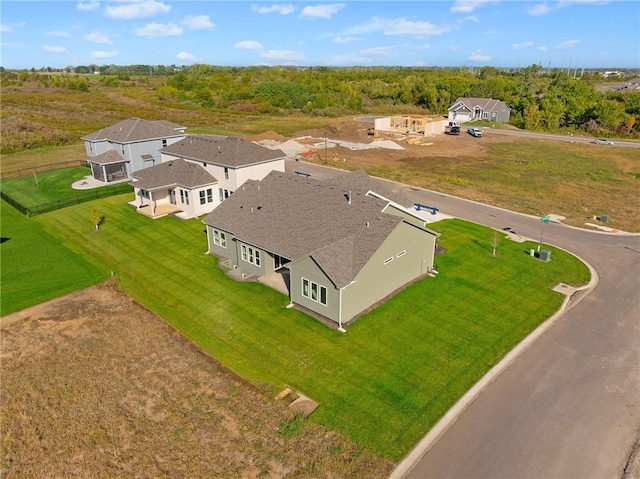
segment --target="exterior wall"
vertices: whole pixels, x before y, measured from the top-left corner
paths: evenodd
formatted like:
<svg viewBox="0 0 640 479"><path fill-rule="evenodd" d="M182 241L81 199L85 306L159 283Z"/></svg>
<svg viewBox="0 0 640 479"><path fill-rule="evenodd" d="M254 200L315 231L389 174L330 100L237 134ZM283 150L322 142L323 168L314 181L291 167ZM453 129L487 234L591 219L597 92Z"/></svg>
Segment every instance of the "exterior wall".
<svg viewBox="0 0 640 479"><path fill-rule="evenodd" d="M294 262L290 266L290 297L291 301L328 318L340 324L340 292L327 277L311 257L306 257ZM327 288L327 304L326 306L317 301L307 298L302 295L302 277Z"/></svg>
<svg viewBox="0 0 640 479"><path fill-rule="evenodd" d="M285 172L285 158L282 159L268 162L241 168L234 170L230 170L230 174L233 174L232 178L235 184L234 191L249 179L254 180L262 180L272 171Z"/></svg>
<svg viewBox="0 0 640 479"><path fill-rule="evenodd" d="M210 213L219 203L218 189L216 185L212 185L194 189L192 192L192 199L191 203L194 216L201 216ZM204 195L205 204L201 204L201 196L200 198L201 191ZM208 195L207 190L211 190L211 195ZM178 200L179 193L177 193L176 199ZM212 201L208 201L210 197Z"/></svg>
<svg viewBox="0 0 640 479"><path fill-rule="evenodd" d="M106 141L102 141L94 142L85 140L85 148L87 156L91 158L107 152L112 149L114 149L110 142Z"/></svg>
<svg viewBox="0 0 640 479"><path fill-rule="evenodd" d="M435 245L436 238L433 234L402 221L398 226L381 246L357 276L354 282L342 291L342 322L344 323L382 299L397 289L432 269L434 263ZM393 258L389 263L385 263L389 258Z"/></svg>
<svg viewBox="0 0 640 479"><path fill-rule="evenodd" d="M212 254L225 258L230 259L232 263L237 264L237 254L236 247L237 243L234 236L227 232L221 232L225 234L226 246L216 245L214 241L214 228L209 225L206 226L208 245L208 251Z"/></svg>

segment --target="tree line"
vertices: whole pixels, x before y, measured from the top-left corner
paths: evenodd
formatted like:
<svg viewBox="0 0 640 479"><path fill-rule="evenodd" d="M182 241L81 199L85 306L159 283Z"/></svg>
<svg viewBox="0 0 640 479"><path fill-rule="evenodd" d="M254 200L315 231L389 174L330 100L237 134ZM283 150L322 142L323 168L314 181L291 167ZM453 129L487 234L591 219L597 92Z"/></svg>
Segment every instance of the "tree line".
<svg viewBox="0 0 640 479"><path fill-rule="evenodd" d="M90 91L90 81L78 74L89 73L107 87L117 87L130 80L147 81L153 77L156 97L164 102L184 103L207 109L227 109L271 115L285 114L293 110L317 116L336 116L404 110L413 114L444 115L456 99L462 97L494 98L505 101L511 109L510 124L533 131L566 132L583 131L590 134L637 137L640 133L637 121L640 116L640 91L599 91L594 87L604 79L596 72L583 74L562 70L546 70L538 65L515 69L480 68L374 67L225 67L197 64L188 67L137 65L124 67L112 65L102 66L67 67L62 73L77 75L63 76L42 75L42 71L2 72L2 85L6 86L14 81L25 81L35 74L40 83L86 92Z"/></svg>

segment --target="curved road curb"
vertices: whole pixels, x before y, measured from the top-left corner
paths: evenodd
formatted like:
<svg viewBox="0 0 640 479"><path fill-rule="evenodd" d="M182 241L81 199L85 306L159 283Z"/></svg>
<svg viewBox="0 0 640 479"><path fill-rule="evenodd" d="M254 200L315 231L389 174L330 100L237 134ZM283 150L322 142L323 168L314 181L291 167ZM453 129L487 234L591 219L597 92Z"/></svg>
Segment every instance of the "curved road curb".
<svg viewBox="0 0 640 479"><path fill-rule="evenodd" d="M389 477L389 479L401 479L405 477L468 407L482 392L492 382L504 371L510 366L512 362L543 334L548 330L560 319L571 303L573 295L567 295L558 311L528 335L501 360L480 379L441 419L399 464ZM591 281L586 285L575 290L588 293L582 295L571 304L572 307L586 297L598 284L599 277L595 269L586 261L574 254L567 251L562 248L558 248L576 257L587 266L591 274Z"/></svg>

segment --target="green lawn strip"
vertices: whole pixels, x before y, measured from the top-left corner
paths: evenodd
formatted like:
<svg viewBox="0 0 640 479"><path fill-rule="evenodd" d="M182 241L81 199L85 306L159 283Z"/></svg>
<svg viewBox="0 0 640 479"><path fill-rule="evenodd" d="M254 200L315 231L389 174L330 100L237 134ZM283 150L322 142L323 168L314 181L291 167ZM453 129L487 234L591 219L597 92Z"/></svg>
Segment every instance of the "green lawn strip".
<svg viewBox="0 0 640 479"><path fill-rule="evenodd" d="M38 211L37 207L41 208L49 205L56 204L60 207L65 207L69 205L108 196L114 191L122 193L132 188L126 184L111 185L106 187L84 190L77 190L72 188L72 184L90 174L90 170L86 167L75 167L43 172L36 175L29 175L18 178L7 179L0 182L0 189L10 197L31 210Z"/></svg>
<svg viewBox="0 0 640 479"><path fill-rule="evenodd" d="M432 226L442 233L441 242L449 251L436 259L440 275L419 281L349 327L346 335L329 329L296 310L285 308L287 297L258 283L235 283L216 267L217 259L205 254L206 240L200 220L182 221L170 217L152 220L141 215L125 203L130 199L126 194L91 203L107 218L99 233L92 230L88 205L80 205L37 217L53 234L68 237L111 266L130 295L189 337L197 345L270 396L288 384L323 404L313 415L314 420L350 435L365 447L393 461L403 456L438 419L492 366L560 306L562 296L550 290L556 283L583 284L588 280L588 270L574 258L552 248L552 261L544 264L526 254L533 245L500 240L497 247L498 257L491 256L493 230L456 220L437 223Z"/></svg>
<svg viewBox="0 0 640 479"><path fill-rule="evenodd" d="M51 235L44 231L41 224L22 215L2 200L0 206L0 227L3 240L0 246L1 263L0 272L0 287L1 291L0 314L5 315L92 285L104 280L108 277L108 269L96 261L88 260L85 251L76 244L68 245L63 240Z"/></svg>

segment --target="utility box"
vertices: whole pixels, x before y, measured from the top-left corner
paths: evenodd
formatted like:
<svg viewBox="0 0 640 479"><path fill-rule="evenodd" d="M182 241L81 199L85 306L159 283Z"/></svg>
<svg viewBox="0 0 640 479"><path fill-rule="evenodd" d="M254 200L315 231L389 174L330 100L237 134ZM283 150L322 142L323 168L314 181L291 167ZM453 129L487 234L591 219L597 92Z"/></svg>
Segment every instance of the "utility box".
<svg viewBox="0 0 640 479"><path fill-rule="evenodd" d="M602 214L600 217L600 221L604 223L607 223L609 218L609 215L607 214Z"/></svg>
<svg viewBox="0 0 640 479"><path fill-rule="evenodd" d="M551 260L551 251L546 249L542 249L539 253L538 259L541 261L548 262Z"/></svg>

